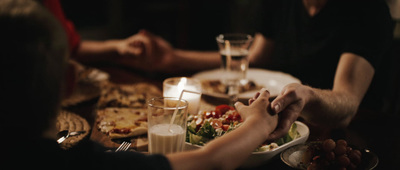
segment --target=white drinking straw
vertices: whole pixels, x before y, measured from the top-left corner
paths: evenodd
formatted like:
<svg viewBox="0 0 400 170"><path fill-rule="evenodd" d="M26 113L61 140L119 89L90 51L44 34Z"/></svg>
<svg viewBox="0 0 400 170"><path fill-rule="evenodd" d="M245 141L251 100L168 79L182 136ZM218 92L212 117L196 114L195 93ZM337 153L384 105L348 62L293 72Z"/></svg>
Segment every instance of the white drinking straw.
<svg viewBox="0 0 400 170"><path fill-rule="evenodd" d="M229 73L231 70L231 63L232 59L231 52L231 48L230 41L226 40L223 42L225 42L225 46L226 58L226 69Z"/></svg>
<svg viewBox="0 0 400 170"><path fill-rule="evenodd" d="M176 107L170 122L169 130L172 134L173 132L171 129L171 127L178 111L179 105L180 107L181 100L184 92L192 93L201 95L201 93L199 92L192 91L186 90L182 90L182 91L179 97Z"/></svg>

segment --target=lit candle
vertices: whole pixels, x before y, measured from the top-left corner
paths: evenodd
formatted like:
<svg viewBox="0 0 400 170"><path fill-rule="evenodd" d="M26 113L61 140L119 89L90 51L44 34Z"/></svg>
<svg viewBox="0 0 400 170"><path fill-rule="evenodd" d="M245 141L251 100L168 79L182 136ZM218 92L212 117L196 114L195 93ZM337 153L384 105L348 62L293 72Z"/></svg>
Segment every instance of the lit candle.
<svg viewBox="0 0 400 170"><path fill-rule="evenodd" d="M173 78L169 78L165 80L164 79L163 88L163 96L166 97L179 97L183 90L201 93L201 85L199 81L194 79L183 77L177 77ZM188 102L188 113L191 114L197 114L199 110L200 106L200 104L201 94L197 94L188 92L184 92L182 98Z"/></svg>

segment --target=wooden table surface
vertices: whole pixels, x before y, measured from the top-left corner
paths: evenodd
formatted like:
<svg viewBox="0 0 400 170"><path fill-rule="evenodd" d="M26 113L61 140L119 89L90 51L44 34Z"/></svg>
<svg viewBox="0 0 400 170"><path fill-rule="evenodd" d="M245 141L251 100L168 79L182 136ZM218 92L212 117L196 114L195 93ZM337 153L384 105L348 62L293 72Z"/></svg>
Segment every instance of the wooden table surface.
<svg viewBox="0 0 400 170"><path fill-rule="evenodd" d="M346 139L348 142L361 148L369 148L377 154L380 160L378 167L378 169L390 167L395 164L394 158L400 158L400 139L398 133L395 137L391 135L399 132L394 131L398 129L397 124L400 119L396 116L392 118L378 118L365 116L367 117L354 120L348 128L344 129L325 131L318 127L309 126L310 130L310 134L309 141L320 140L328 138L339 139ZM142 82L150 83L156 86L162 91L162 81L169 77L190 76L192 73L177 74L173 75L169 74L153 73L148 73L127 68L120 67L112 65L95 65L92 67L95 67L110 74L110 81L114 83L123 84L130 84ZM85 118L93 128L95 116L94 112L98 98L65 108L65 109L78 114ZM278 154L272 161L253 169L292 169L281 161ZM208 107L212 108L213 105L224 104L228 103L228 100L214 99L211 97L203 96L202 99L202 107ZM382 131L386 131L389 130L390 136L383 135ZM383 140L375 139L377 138L381 138Z"/></svg>

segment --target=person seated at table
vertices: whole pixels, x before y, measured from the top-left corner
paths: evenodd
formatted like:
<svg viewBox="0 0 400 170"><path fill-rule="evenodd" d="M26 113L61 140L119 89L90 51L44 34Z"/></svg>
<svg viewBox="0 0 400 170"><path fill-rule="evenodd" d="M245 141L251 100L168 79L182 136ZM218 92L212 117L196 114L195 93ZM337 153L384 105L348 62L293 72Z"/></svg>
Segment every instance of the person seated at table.
<svg viewBox="0 0 400 170"><path fill-rule="evenodd" d="M99 62L103 61L108 62L118 62L119 58L124 58L130 60L138 60L135 54L140 53L142 48L136 48L141 46L142 44L138 41L133 42L133 40L130 36L124 39L113 39L101 41L91 40L82 40L79 34L75 28L74 23L67 18L64 14L62 7L59 0L37 0L51 12L61 23L67 34L67 37L71 58L81 62ZM118 63L123 64L122 61Z"/></svg>
<svg viewBox="0 0 400 170"><path fill-rule="evenodd" d="M271 140L279 138L286 133L293 122L301 116L308 124L328 129L347 127L355 115L368 89L379 66L380 61L385 53L389 48L392 37L392 22L388 8L384 1L363 1L293 0L283 0L273 1L263 1L261 19L256 21L260 25L255 28L257 31L249 53L250 66L253 66L282 71L293 75L301 80L302 84L289 84L285 86L279 96L271 102L271 107L274 112L280 114L281 118L278 127L270 137ZM144 43L145 50L150 53L138 53L137 55L152 62L151 67L138 62L132 62L130 66L152 71L167 71L176 72L184 70L198 71L220 67L220 56L218 52L206 51L192 51L173 48L166 40L143 29L133 38ZM378 101L368 105L380 106Z"/></svg>
<svg viewBox="0 0 400 170"><path fill-rule="evenodd" d="M138 53L143 53L142 48L143 44L139 41L133 41L133 36L122 39L111 39L102 41L100 40L89 40L81 39L81 37L77 31L73 22L68 19L65 15L59 0L35 0L38 2L50 11L61 24L67 36L68 47L70 55L69 56L70 60L67 67L66 78L66 89L63 95L64 99L65 98L69 97L73 92L76 87L77 76L79 71L83 69L73 63L77 62L75 61L86 64L99 62L114 63L122 65L126 65L126 62L130 63L134 61L137 62L142 59L136 57Z"/></svg>
<svg viewBox="0 0 400 170"><path fill-rule="evenodd" d="M0 56L2 56L1 78L2 100L0 110L2 114L2 121L0 125L2 138L1 143L4 148L1 154L5 157L2 166L14 169L27 168L43 168L70 169L74 168L87 169L120 169L124 168L141 169L234 169L241 165L254 150L267 139L268 135L275 129L278 121L278 116L267 112L269 93L266 89L260 91L250 102L248 107L238 101L236 108L244 120L241 127L205 145L202 149L165 155L147 155L137 152L105 152L96 150L97 144L89 141L80 147L67 150L62 150L56 142L54 130L56 125L54 120L59 110L62 87L62 83L68 55L68 47L65 32L57 20L44 8L33 0L0 0L0 42Z"/></svg>

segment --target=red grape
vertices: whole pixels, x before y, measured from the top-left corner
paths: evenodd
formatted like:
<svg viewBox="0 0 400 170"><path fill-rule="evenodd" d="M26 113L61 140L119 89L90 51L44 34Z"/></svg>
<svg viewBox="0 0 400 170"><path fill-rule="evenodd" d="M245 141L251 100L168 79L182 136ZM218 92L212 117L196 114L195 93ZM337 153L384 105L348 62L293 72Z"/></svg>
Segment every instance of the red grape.
<svg viewBox="0 0 400 170"><path fill-rule="evenodd" d="M342 166L343 167L347 167L350 163L350 159L346 156L348 155L342 155L338 157L337 156L337 160L338 164Z"/></svg>
<svg viewBox="0 0 400 170"><path fill-rule="evenodd" d="M361 156L356 152L359 150L351 150L353 151L349 152L349 155L348 155L352 163L355 163L353 164L358 165L361 161Z"/></svg>
<svg viewBox="0 0 400 170"><path fill-rule="evenodd" d="M331 168L338 169L356 169L361 162L361 153L359 150L355 149L348 145L347 141L342 139L335 141L331 139L327 139L313 147L309 147L311 154L308 159L310 159L311 163L307 169L333 169Z"/></svg>
<svg viewBox="0 0 400 170"><path fill-rule="evenodd" d="M337 140L336 144L338 145L342 145L346 147L347 146L347 142L345 140L341 139L339 140Z"/></svg>
<svg viewBox="0 0 400 170"><path fill-rule="evenodd" d="M335 149L334 150L334 151L337 156L345 154L347 150L346 146L342 145L337 145Z"/></svg>
<svg viewBox="0 0 400 170"><path fill-rule="evenodd" d="M329 152L333 150L334 148L335 150L336 144L332 139L328 139L324 141L323 144L323 149L325 152Z"/></svg>

